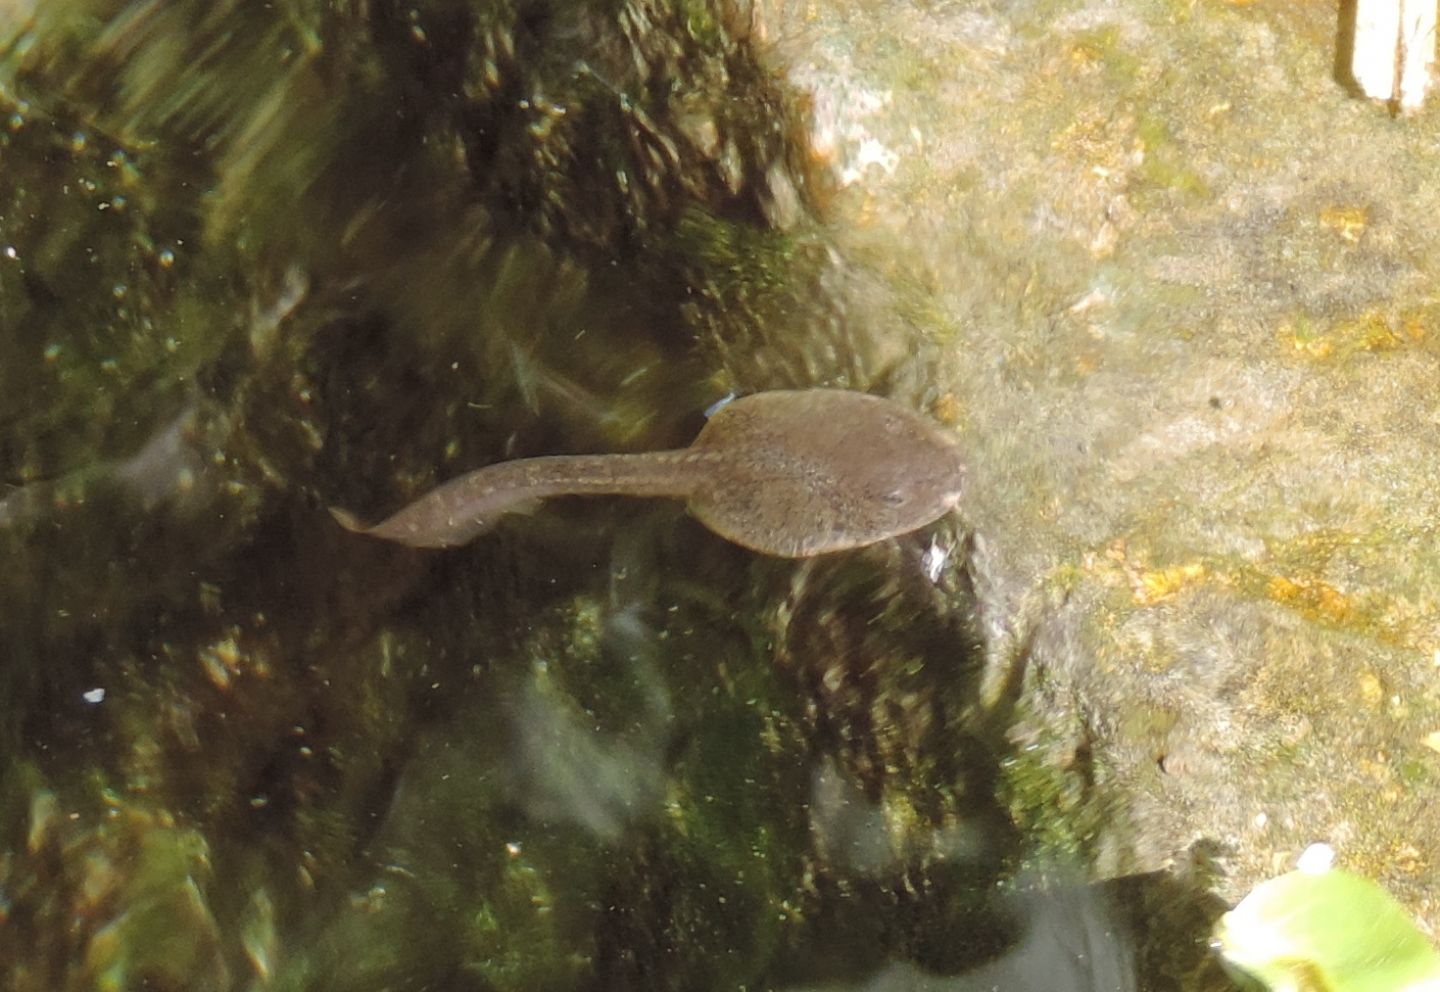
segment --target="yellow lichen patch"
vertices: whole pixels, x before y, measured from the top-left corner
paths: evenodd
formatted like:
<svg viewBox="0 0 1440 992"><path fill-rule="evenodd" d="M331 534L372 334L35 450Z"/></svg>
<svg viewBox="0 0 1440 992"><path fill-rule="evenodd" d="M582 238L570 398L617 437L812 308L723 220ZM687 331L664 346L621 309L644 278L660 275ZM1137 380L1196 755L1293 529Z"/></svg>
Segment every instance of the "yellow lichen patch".
<svg viewBox="0 0 1440 992"><path fill-rule="evenodd" d="M955 393L947 391L939 396L931 405L931 411L936 420L945 425L952 426L958 423L961 418L963 407L960 400Z"/></svg>
<svg viewBox="0 0 1440 992"><path fill-rule="evenodd" d="M1317 358L1328 357L1334 344L1317 328L1307 318L1303 316L1292 322L1288 321L1280 326L1278 334L1282 342L1289 345L1293 350Z"/></svg>
<svg viewBox="0 0 1440 992"><path fill-rule="evenodd" d="M1071 64L1075 67L1083 71L1095 68L1102 64L1103 60L1102 55L1098 49L1087 41L1081 41L1070 46L1066 53Z"/></svg>
<svg viewBox="0 0 1440 992"><path fill-rule="evenodd" d="M1120 72L1133 75L1137 62L1130 52L1120 29L1112 25L1108 25L1080 33L1065 51L1070 67L1083 73L1110 66Z"/></svg>
<svg viewBox="0 0 1440 992"><path fill-rule="evenodd" d="M1367 671L1359 673L1357 689L1360 699L1369 707L1378 708L1384 697L1384 686L1379 677L1374 672Z"/></svg>
<svg viewBox="0 0 1440 992"><path fill-rule="evenodd" d="M1304 315L1280 324L1278 335L1282 345L1314 358L1389 351L1422 341L1426 337L1429 315L1422 311L1408 311L1399 314L1375 309L1326 325L1321 325Z"/></svg>
<svg viewBox="0 0 1440 992"><path fill-rule="evenodd" d="M1329 584L1315 579L1271 576L1266 585L1266 594L1273 600L1338 623L1342 623L1355 618L1356 610L1350 598Z"/></svg>
<svg viewBox="0 0 1440 992"><path fill-rule="evenodd" d="M1207 577L1209 573L1206 564L1198 559L1162 567L1151 566L1149 553L1143 548L1132 549L1123 537L1112 541L1099 551L1086 553L1082 565L1083 573L1091 579L1113 588L1128 586L1134 603L1144 606L1152 605L1175 595L1185 588Z"/></svg>
<svg viewBox="0 0 1440 992"><path fill-rule="evenodd" d="M1333 206L1323 209L1320 215L1320 224L1333 231L1343 240L1352 244L1358 243L1368 224L1368 211L1361 207L1346 207Z"/></svg>
<svg viewBox="0 0 1440 992"><path fill-rule="evenodd" d="M1133 579L1133 591L1135 602L1141 605L1151 605L1173 596L1182 589L1202 579L1206 574L1204 563L1192 561L1156 570L1147 570L1136 573Z"/></svg>
<svg viewBox="0 0 1440 992"><path fill-rule="evenodd" d="M1358 577L1352 587L1337 587L1321 577L1355 573L1355 567L1412 538L1389 530L1356 532L1344 529L1322 528L1308 534L1270 543L1266 563L1260 565L1240 564L1230 574L1250 598L1265 598L1316 621L1343 625L1348 631L1376 639L1381 643L1426 656L1435 649L1433 603L1371 578ZM1391 702L1392 709L1405 704Z"/></svg>
<svg viewBox="0 0 1440 992"><path fill-rule="evenodd" d="M1423 311L1409 310L1401 314L1400 321L1401 330L1406 337L1413 342L1420 342L1427 336L1429 314Z"/></svg>
<svg viewBox="0 0 1440 992"><path fill-rule="evenodd" d="M1113 154L1115 139L1115 122L1109 115L1096 112L1079 116L1069 124L1058 131L1051 140L1050 146L1053 151L1086 159L1092 162L1104 160L1108 154ZM1098 64L1099 60L1086 45L1077 45L1073 50L1075 61L1083 65Z"/></svg>
<svg viewBox="0 0 1440 992"><path fill-rule="evenodd" d="M1384 786L1391 782L1394 772L1390 763L1384 755L1362 755L1354 760L1354 767L1364 776L1377 785Z"/></svg>
<svg viewBox="0 0 1440 992"><path fill-rule="evenodd" d="M1339 322L1332 331L1349 350L1376 351L1392 350L1402 345L1402 340L1396 333L1387 317L1381 314L1371 311L1351 320Z"/></svg>
<svg viewBox="0 0 1440 992"><path fill-rule="evenodd" d="M1394 849L1388 862L1393 867L1408 874L1415 875L1426 874L1429 870L1429 860L1418 847L1408 842L1401 842Z"/></svg>
<svg viewBox="0 0 1440 992"><path fill-rule="evenodd" d="M1430 335L1431 328L1440 320L1440 308L1435 301L1427 301L1423 303L1403 309L1388 325L1402 342L1419 343L1425 341Z"/></svg>

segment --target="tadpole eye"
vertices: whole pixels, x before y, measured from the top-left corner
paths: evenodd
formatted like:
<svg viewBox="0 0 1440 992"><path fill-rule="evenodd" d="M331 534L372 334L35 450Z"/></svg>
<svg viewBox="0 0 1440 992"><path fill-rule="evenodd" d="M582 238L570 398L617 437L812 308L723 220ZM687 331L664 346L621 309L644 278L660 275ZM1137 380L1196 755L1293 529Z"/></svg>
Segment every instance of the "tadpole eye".
<svg viewBox="0 0 1440 992"><path fill-rule="evenodd" d="M883 495L883 501L887 506L896 507L903 505L906 500L905 493L901 490L892 490Z"/></svg>

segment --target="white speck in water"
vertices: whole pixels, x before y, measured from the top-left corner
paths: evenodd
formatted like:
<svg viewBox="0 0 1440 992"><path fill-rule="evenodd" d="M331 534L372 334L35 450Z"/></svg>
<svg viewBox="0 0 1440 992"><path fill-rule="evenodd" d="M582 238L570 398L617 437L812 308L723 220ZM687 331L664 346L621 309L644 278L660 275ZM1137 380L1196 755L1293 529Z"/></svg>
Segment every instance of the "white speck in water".
<svg viewBox="0 0 1440 992"><path fill-rule="evenodd" d="M721 409L733 401L736 397L735 392L730 392L705 409L704 415L707 419L711 417Z"/></svg>
<svg viewBox="0 0 1440 992"><path fill-rule="evenodd" d="M96 687L82 693L82 697L87 703L94 704L99 704L105 699L106 691L103 687Z"/></svg>
<svg viewBox="0 0 1440 992"><path fill-rule="evenodd" d="M927 579L933 583L938 582L950 555L950 550L940 545L934 537L923 554L922 567Z"/></svg>

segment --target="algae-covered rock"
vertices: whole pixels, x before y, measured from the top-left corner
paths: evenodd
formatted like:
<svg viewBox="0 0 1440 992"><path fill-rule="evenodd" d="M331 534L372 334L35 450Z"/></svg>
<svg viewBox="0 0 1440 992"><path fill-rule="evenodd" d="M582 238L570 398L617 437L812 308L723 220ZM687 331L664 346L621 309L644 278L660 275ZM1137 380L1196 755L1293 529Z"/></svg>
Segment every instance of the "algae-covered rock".
<svg viewBox="0 0 1440 992"><path fill-rule="evenodd" d="M866 3L770 8L770 55L812 89L818 127L834 138L833 166L853 184L835 229L838 248L913 290L911 304L946 347L944 380L962 400L957 419L969 446L976 605L986 652L986 701L1026 752L1022 798L1049 773L1101 873L1165 869L1198 844L1227 852L1215 884L1232 903L1312 841L1330 840L1350 866L1389 887L1432 928L1437 927L1435 786L1437 542L1435 313L1431 293L1438 265L1433 111L1399 119L1353 98L1333 71L1338 24L1331 8L1291 4L1081 3L894 5L879 15ZM1068 847L1081 838L1063 827L1053 835Z"/></svg>

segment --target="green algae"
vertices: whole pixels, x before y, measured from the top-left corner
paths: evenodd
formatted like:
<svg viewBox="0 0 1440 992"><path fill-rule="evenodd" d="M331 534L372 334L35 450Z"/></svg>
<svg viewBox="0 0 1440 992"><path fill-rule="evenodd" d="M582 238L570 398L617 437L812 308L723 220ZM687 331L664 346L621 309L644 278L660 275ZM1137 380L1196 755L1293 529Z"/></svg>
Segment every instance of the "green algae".
<svg viewBox="0 0 1440 992"><path fill-rule="evenodd" d="M1164 117L1154 114L1141 114L1135 131L1144 151L1144 161L1140 171L1140 177L1145 186L1136 191L1153 197L1159 194L1174 194L1196 202L1208 194L1208 185L1202 176L1188 163L1186 150L1171 125ZM1150 202L1143 196L1136 196L1141 205Z"/></svg>
<svg viewBox="0 0 1440 992"><path fill-rule="evenodd" d="M13 123L0 136L7 181L0 189L0 214L6 216L0 283L4 325L24 332L8 337L0 361L1 415L9 425L3 452L11 484L50 478L136 446L184 398L195 390L197 372L215 358L218 338L195 323L163 317L191 280L206 272L186 245L195 240L195 219L152 203L154 183L167 180L153 175L151 157L131 154L103 135L9 100L0 109Z"/></svg>
<svg viewBox="0 0 1440 992"><path fill-rule="evenodd" d="M1075 768L1067 770L1057 764L1043 745L1034 745L1016 751L1002 762L997 784L999 797L1018 829L1026 838L1030 857L1037 864L1085 864L1091 860L1102 823L1109 814L1095 791L1095 783L1100 773L1083 765L1089 756L1080 756Z"/></svg>
<svg viewBox="0 0 1440 992"><path fill-rule="evenodd" d="M12 966L7 976L16 992L49 988L127 989L147 984L171 984L200 989L224 989L230 979L219 930L207 898L214 871L209 845L198 831L178 824L169 813L101 791L103 816L85 821L65 814L62 797L42 787L31 792L23 860L7 859L0 871L0 886L12 908L0 938L0 948ZM44 966L32 957L34 948L45 948L57 957Z"/></svg>

